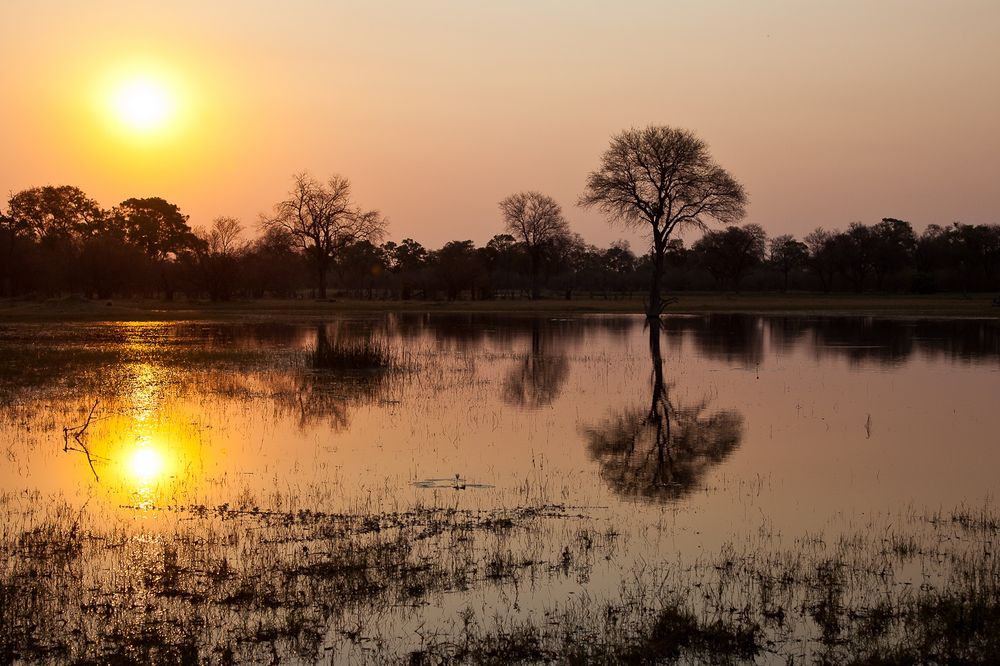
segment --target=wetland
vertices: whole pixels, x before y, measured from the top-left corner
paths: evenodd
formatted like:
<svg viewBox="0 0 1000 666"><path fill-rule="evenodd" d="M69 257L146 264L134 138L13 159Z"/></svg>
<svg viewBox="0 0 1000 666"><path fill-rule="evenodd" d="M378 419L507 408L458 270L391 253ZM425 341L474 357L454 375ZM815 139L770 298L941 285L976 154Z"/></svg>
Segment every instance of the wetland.
<svg viewBox="0 0 1000 666"><path fill-rule="evenodd" d="M996 552L1000 515L995 504L1000 456L1000 321L985 319L921 319L801 315L705 314L666 316L659 327L630 314L367 312L243 321L95 321L0 323L0 627L0 662L292 663L991 663L1000 653L1000 572Z"/></svg>

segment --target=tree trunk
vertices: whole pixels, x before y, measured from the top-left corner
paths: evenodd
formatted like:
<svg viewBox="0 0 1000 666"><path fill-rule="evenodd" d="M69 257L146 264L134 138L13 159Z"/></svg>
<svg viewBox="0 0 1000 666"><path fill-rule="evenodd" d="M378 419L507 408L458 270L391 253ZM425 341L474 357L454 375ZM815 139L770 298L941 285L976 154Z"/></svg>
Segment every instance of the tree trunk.
<svg viewBox="0 0 1000 666"><path fill-rule="evenodd" d="M533 300L538 300L540 296L540 292L538 276L538 259L534 250L529 251L530 265L531 290L530 299Z"/></svg>
<svg viewBox="0 0 1000 666"><path fill-rule="evenodd" d="M326 278L327 268L323 261L317 261L317 295L318 299L323 300L327 299Z"/></svg>
<svg viewBox="0 0 1000 666"><path fill-rule="evenodd" d="M662 310L661 289L665 243L660 242L656 235L655 227L654 230L653 267L647 314L647 319L653 320L654 319L658 320Z"/></svg>

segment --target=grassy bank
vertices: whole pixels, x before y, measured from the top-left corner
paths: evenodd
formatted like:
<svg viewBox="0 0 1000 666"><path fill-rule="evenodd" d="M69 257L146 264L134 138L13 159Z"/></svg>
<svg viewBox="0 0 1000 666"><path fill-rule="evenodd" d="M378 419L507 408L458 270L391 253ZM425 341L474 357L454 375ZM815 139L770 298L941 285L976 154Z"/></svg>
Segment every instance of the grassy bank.
<svg viewBox="0 0 1000 666"><path fill-rule="evenodd" d="M294 317L312 318L341 312L457 312L566 314L571 313L643 313L641 299L572 299L466 301L402 301L337 299L328 301L263 299L227 302L135 300L95 301L73 298L47 301L0 300L0 321L213 320L267 319ZM1000 318L1000 308L992 306L993 294L879 295L873 294L758 293L736 294L685 292L677 294L678 302L668 309L668 313L685 314L742 312L765 313L898 316L905 317L975 317Z"/></svg>

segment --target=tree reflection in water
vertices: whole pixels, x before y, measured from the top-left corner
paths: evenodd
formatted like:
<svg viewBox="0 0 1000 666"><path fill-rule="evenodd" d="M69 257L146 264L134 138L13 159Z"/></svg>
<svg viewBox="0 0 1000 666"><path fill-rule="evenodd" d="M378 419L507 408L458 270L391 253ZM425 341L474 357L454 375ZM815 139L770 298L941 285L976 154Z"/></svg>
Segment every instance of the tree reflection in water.
<svg viewBox="0 0 1000 666"><path fill-rule="evenodd" d="M503 395L505 402L512 405L531 409L549 405L558 397L569 374L569 363L564 353L552 353L548 338L543 342L542 323L536 319L532 321L531 336L531 350L506 376L503 386ZM547 329L550 335L552 329Z"/></svg>
<svg viewBox="0 0 1000 666"><path fill-rule="evenodd" d="M652 363L652 392L648 409L638 406L612 413L605 421L585 431L591 456L599 463L601 478L620 496L651 501L669 501L683 498L699 485L708 470L720 463L740 444L743 433L743 418L734 410L710 411L708 400L688 405L675 404L670 397L670 387L664 380L660 325L654 321L650 326L649 344Z"/></svg>

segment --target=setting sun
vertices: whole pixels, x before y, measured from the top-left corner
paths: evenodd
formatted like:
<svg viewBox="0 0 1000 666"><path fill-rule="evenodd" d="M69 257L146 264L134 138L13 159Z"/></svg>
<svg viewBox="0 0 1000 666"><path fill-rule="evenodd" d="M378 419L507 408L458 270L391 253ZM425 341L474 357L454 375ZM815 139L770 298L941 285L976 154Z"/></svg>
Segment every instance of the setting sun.
<svg viewBox="0 0 1000 666"><path fill-rule="evenodd" d="M176 102L175 96L163 82L148 78L136 78L124 82L115 90L112 100L112 107L117 121L131 130L143 133L152 132L161 129L169 123L175 112Z"/></svg>

